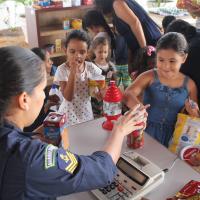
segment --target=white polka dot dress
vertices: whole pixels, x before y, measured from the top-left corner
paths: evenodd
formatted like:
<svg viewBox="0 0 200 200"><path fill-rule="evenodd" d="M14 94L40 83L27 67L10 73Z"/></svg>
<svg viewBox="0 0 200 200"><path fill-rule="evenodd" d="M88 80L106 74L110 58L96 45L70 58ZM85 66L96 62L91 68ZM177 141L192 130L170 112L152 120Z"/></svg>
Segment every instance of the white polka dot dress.
<svg viewBox="0 0 200 200"><path fill-rule="evenodd" d="M65 99L64 100L61 105L59 109L59 112L68 114L67 115L67 123L69 126L87 121L91 120L93 119L93 115L91 103L91 97L89 96L88 79L88 78L92 76L101 74L101 70L93 64L90 62L85 62L85 70L81 73L76 75L76 80L75 85L74 96L71 102L70 102ZM63 74L65 74L67 77L64 78L68 80L69 74L70 72L68 67L64 64L64 65L59 66L57 71L58 71L57 75L56 77L57 81L64 81L62 77ZM65 73L63 73L64 69Z"/></svg>

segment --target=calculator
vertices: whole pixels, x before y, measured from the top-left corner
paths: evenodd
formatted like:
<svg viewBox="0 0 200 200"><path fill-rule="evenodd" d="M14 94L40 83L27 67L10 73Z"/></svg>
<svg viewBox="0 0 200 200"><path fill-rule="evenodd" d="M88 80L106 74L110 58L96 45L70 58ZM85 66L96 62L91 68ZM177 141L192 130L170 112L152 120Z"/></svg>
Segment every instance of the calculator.
<svg viewBox="0 0 200 200"><path fill-rule="evenodd" d="M106 186L107 187L97 189L91 191L98 199L103 200L138 200L145 195L154 189L164 181L164 173L162 169L161 169L155 164L143 156L133 151L129 151L122 154L117 163L117 172L116 176L111 184Z"/></svg>

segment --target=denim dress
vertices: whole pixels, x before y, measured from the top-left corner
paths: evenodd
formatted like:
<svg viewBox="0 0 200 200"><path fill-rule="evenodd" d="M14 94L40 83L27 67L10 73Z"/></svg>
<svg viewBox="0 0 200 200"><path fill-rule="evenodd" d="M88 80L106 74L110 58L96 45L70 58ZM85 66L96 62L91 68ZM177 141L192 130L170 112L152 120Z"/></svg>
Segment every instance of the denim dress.
<svg viewBox="0 0 200 200"><path fill-rule="evenodd" d="M165 85L161 83L158 77L157 70L154 70L154 82L149 86L148 86L144 92L144 95L143 100L144 104L150 104L150 108L148 109L148 113L147 126L145 132L147 133L158 141L165 146L168 147L169 143L174 131L175 125L177 119L177 115L185 105L185 101L188 97L189 93L187 88L187 84L189 79L189 77L185 76L185 78L181 87L177 88L172 88Z"/></svg>

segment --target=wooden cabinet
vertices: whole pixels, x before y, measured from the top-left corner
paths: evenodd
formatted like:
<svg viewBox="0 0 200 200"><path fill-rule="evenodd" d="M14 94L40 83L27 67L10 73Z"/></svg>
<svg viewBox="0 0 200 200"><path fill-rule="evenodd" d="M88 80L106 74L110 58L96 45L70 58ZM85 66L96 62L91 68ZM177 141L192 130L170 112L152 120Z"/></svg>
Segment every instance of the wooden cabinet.
<svg viewBox="0 0 200 200"><path fill-rule="evenodd" d="M41 9L35 9L31 7L26 7L26 13L27 35L30 48L37 47L41 47L42 49L45 45L50 44L55 44L55 39L60 39L64 42L66 35L69 30L64 30L63 27L63 20L66 18L72 19L73 18L77 18L81 19L86 12L90 9L92 9L95 7L92 5L89 6L83 5L82 6L72 7L55 8ZM56 52L51 54L51 57L55 59L59 58L64 56L64 51L59 51L61 52Z"/></svg>

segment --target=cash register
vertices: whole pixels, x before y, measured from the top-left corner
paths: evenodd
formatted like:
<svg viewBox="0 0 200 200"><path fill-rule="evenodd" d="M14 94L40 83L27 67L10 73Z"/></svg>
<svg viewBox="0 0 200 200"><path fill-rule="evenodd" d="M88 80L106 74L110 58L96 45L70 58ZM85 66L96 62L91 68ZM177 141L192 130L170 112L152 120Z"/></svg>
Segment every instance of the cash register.
<svg viewBox="0 0 200 200"><path fill-rule="evenodd" d="M148 193L154 189L164 181L164 174L163 170L149 160L143 156L133 151L129 151L121 155L117 163L117 168L118 168L116 176L113 182L109 185L103 188L96 189L91 191L98 199L103 200L139 200Z"/></svg>

